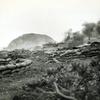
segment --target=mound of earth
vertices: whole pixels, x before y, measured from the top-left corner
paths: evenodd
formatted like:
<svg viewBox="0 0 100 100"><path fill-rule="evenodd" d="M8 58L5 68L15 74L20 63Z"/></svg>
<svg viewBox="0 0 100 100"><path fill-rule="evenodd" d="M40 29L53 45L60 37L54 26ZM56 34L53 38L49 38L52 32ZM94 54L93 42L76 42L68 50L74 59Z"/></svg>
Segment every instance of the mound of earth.
<svg viewBox="0 0 100 100"><path fill-rule="evenodd" d="M15 39L9 44L7 49L9 50L20 49L30 49L31 50L36 49L39 48L37 49L42 48L40 47L44 45L42 44L53 43L54 43L54 40L50 37L46 35L39 34L35 34L31 33L32 34L25 34Z"/></svg>

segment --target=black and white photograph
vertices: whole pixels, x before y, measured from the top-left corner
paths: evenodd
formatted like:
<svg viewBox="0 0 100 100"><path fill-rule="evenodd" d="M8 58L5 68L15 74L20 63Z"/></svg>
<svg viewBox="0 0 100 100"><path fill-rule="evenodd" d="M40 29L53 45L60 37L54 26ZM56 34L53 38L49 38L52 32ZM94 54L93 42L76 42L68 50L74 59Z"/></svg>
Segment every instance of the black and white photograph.
<svg viewBox="0 0 100 100"><path fill-rule="evenodd" d="M100 0L0 0L0 100L100 100Z"/></svg>

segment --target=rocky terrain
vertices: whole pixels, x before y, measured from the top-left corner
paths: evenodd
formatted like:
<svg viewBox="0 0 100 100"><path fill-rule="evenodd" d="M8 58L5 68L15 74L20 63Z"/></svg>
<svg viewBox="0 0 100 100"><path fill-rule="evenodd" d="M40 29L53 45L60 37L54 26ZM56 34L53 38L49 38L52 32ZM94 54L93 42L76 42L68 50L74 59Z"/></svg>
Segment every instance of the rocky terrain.
<svg viewBox="0 0 100 100"><path fill-rule="evenodd" d="M50 37L46 35L37 34L33 33L29 33L31 34L25 34L13 40L8 46L7 50L21 49L27 49L28 51L28 49L32 50L37 49L41 49L41 46L43 46L43 44L50 43L54 43L55 41Z"/></svg>
<svg viewBox="0 0 100 100"><path fill-rule="evenodd" d="M20 49L22 50L6 51L1 51L0 54L0 100L100 100L100 42L93 42L93 43L86 45L74 47L70 49L68 48L56 48L56 51L50 52L49 53L43 50L37 51L32 51L26 50Z"/></svg>

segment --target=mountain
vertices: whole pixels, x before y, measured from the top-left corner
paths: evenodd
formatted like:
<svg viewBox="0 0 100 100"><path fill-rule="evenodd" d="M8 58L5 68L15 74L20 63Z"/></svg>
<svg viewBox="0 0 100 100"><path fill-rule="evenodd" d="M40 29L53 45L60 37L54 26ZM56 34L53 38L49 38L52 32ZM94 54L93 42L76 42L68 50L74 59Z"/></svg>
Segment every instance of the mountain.
<svg viewBox="0 0 100 100"><path fill-rule="evenodd" d="M25 34L21 36L20 36L12 41L11 42L8 46L7 48L8 50L21 49L27 49L32 50L38 48L38 50L40 46L41 47L44 45L42 44L50 43L54 43L55 41L50 37L46 35L41 34L37 34L31 33L29 34Z"/></svg>

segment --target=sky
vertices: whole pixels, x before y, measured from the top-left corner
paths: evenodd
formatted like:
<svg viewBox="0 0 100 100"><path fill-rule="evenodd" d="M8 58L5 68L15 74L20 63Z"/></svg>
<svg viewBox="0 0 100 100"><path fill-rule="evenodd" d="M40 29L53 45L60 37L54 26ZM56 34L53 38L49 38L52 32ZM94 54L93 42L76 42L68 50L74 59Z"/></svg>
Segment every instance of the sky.
<svg viewBox="0 0 100 100"><path fill-rule="evenodd" d="M0 48L6 47L12 40L21 35L27 33L31 33L46 34L50 36L55 40L58 42L60 42L64 37L64 33L71 28L74 30L72 31L79 31L82 27L81 25L86 22L98 22L96 21L100 20L100 0L0 0Z"/></svg>

